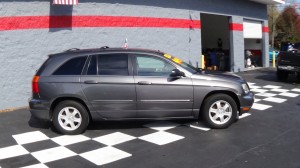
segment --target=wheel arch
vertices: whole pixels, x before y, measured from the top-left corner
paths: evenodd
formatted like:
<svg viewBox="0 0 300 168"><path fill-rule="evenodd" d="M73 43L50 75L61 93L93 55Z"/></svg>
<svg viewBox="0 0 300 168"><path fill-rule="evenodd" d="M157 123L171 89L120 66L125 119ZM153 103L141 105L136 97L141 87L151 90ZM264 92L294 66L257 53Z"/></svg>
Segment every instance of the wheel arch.
<svg viewBox="0 0 300 168"><path fill-rule="evenodd" d="M91 121L92 119L92 117L90 113L90 110L85 102L81 99L77 97L59 97L55 99L54 99L51 104L50 108L50 112L49 115L51 116L49 116L52 121L54 108L60 103L60 102L68 100L75 101L83 105L87 111Z"/></svg>
<svg viewBox="0 0 300 168"><path fill-rule="evenodd" d="M240 102L238 97L234 92L226 90L214 90L216 91L212 91L210 92L206 95L201 103L200 108L199 114L201 114L198 116L201 116L202 110L204 106L203 104L207 98L213 95L220 94L224 94L229 96L233 98L236 103L238 111L240 108Z"/></svg>

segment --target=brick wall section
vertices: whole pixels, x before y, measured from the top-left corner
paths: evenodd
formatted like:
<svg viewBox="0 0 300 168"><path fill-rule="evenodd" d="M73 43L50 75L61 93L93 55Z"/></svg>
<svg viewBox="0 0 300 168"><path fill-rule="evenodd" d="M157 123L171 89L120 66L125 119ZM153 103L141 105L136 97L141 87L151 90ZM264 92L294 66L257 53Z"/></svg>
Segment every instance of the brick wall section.
<svg viewBox="0 0 300 168"><path fill-rule="evenodd" d="M60 52L70 48L92 48L104 46L119 47L123 45L125 38L128 38L129 47L156 49L168 52L181 58L186 61L196 65L200 65L201 45L201 33L200 29L179 28L154 28L118 27L110 28L108 27L80 28L65 27L67 28L52 29L50 28L40 29L16 30L0 31L0 94L1 98L0 105L0 109L23 106L27 105L27 100L31 93L31 80L36 70L45 60L48 54L53 53ZM171 1L165 0L147 0L143 1L137 0L80 0L80 4L76 6L52 6L49 0L34 1L30 0L17 0L12 2L7 0L0 0L0 17L25 16L59 16L63 15L84 16L129 16L148 17L171 18L195 20L200 20L200 12L209 13L222 14L237 17L243 17L267 20L266 7L267 6L250 1L232 0L175 0ZM242 61L236 58L241 53L238 46L243 47L238 31L236 35L231 36L235 40L233 49L235 53L234 57L238 64ZM240 67L236 67L232 70L237 71ZM71 19L66 22L72 22Z"/></svg>

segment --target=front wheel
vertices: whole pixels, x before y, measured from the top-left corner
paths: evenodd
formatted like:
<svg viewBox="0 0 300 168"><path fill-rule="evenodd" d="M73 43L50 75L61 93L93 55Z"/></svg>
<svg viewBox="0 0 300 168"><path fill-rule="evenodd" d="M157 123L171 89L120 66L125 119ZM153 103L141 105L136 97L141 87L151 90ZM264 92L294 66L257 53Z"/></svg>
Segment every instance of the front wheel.
<svg viewBox="0 0 300 168"><path fill-rule="evenodd" d="M204 101L204 105L202 113L204 119L208 125L212 128L221 129L229 127L236 119L238 114L237 111L237 107L236 103L233 98L225 94L216 94L209 97Z"/></svg>
<svg viewBox="0 0 300 168"><path fill-rule="evenodd" d="M56 129L61 133L64 134L73 135L82 133L87 127L89 123L89 116L87 111L85 107L81 104L75 101L63 101L58 104L55 108L53 112L53 124Z"/></svg>

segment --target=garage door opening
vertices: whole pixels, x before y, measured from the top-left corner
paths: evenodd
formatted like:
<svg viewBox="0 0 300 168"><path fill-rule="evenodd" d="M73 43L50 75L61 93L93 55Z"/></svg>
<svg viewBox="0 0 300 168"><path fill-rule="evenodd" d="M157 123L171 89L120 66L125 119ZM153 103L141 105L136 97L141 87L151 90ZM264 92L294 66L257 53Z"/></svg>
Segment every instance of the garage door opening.
<svg viewBox="0 0 300 168"><path fill-rule="evenodd" d="M205 58L205 65L206 69L211 70L226 71L230 71L230 42L229 21L229 17L220 15L207 14L201 13L201 33L202 47L203 51L202 52Z"/></svg>
<svg viewBox="0 0 300 168"><path fill-rule="evenodd" d="M248 68L262 67L262 60L263 56L262 51L263 47L262 34L262 22L258 21L248 20L244 20L243 24L244 32L245 55L245 67Z"/></svg>

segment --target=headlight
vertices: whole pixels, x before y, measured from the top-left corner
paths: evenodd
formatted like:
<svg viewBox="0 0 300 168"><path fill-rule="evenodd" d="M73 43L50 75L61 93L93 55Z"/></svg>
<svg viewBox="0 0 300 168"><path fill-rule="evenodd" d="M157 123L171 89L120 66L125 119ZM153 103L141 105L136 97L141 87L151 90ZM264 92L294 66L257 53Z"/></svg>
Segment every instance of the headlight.
<svg viewBox="0 0 300 168"><path fill-rule="evenodd" d="M246 94L249 93L250 90L247 84L245 83L241 85L243 86L242 87L244 91Z"/></svg>

